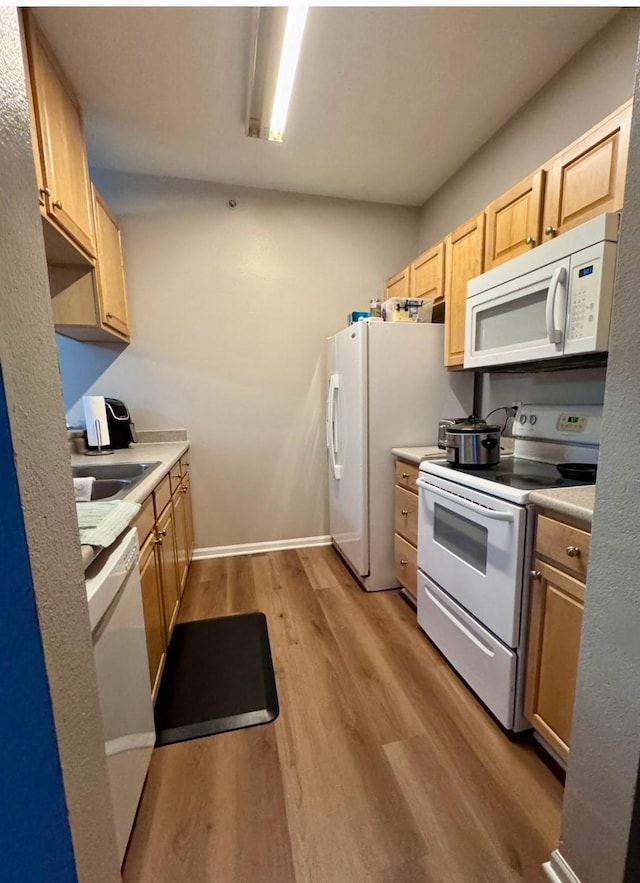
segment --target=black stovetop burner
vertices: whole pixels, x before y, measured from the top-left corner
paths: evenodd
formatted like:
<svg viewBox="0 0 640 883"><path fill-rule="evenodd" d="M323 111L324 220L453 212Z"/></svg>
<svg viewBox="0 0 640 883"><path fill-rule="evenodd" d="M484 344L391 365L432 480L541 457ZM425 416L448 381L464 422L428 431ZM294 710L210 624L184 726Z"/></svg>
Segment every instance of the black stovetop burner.
<svg viewBox="0 0 640 883"><path fill-rule="evenodd" d="M494 466L488 467L459 467L449 463L444 465L458 472L465 473L522 490L564 488L588 485L596 482L587 478L573 479L562 477L554 464L546 463L525 458L507 457Z"/></svg>

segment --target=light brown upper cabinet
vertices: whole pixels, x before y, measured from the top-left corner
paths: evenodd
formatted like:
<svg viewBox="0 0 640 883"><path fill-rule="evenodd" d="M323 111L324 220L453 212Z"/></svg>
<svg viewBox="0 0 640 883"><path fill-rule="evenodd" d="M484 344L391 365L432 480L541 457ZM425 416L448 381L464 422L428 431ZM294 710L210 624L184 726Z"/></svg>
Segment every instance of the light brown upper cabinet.
<svg viewBox="0 0 640 883"><path fill-rule="evenodd" d="M444 297L444 242L440 242L422 254L411 263L409 270L409 282L410 298L416 298L433 299L435 303Z"/></svg>
<svg viewBox="0 0 640 883"><path fill-rule="evenodd" d="M544 170L539 170L520 182L490 204L486 210L486 228L485 271L490 269L540 244L545 174Z"/></svg>
<svg viewBox="0 0 640 883"><path fill-rule="evenodd" d="M41 165L38 171L41 211L59 228L91 257L95 257L95 245L90 183L84 136L82 111L73 90L31 14L27 9L24 17L30 79L32 107L38 144L36 163Z"/></svg>
<svg viewBox="0 0 640 883"><path fill-rule="evenodd" d="M547 241L554 236L606 212L618 211L622 208L626 173L632 102L628 102L555 157L550 164L545 195L543 225L543 240Z"/></svg>
<svg viewBox="0 0 640 883"><path fill-rule="evenodd" d="M485 229L485 213L481 212L446 237L445 242L446 263L445 274L445 366L450 367L462 367L464 354L466 298L466 287L469 280L482 273L484 268Z"/></svg>
<svg viewBox="0 0 640 883"><path fill-rule="evenodd" d="M410 294L409 278L410 276L410 267L407 267L387 280L385 284L385 299L394 298L409 298Z"/></svg>
<svg viewBox="0 0 640 883"><path fill-rule="evenodd" d="M120 230L116 219L112 216L98 191L93 186L97 250L96 283L100 321L102 325L119 333L125 338L129 338L129 331Z"/></svg>

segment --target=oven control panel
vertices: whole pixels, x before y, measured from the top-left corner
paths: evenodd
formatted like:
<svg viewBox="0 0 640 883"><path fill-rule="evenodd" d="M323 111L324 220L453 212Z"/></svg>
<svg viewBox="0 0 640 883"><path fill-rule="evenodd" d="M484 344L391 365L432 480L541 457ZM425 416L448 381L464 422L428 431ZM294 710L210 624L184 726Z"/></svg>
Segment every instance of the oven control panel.
<svg viewBox="0 0 640 883"><path fill-rule="evenodd" d="M574 443L592 445L599 444L602 409L602 405L592 405L562 406L525 404L520 407L513 426L513 435L517 438L553 441L570 441Z"/></svg>

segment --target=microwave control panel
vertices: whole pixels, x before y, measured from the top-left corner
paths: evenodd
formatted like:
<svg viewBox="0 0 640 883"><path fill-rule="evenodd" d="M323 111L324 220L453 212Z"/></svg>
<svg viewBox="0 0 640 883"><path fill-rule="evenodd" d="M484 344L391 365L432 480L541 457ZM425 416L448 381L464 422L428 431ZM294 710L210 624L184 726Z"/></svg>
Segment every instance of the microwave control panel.
<svg viewBox="0 0 640 883"><path fill-rule="evenodd" d="M573 340L594 336L597 320L598 293L600 286L600 277L601 263L598 258L582 265L572 266L570 290L571 294L569 318L568 337Z"/></svg>

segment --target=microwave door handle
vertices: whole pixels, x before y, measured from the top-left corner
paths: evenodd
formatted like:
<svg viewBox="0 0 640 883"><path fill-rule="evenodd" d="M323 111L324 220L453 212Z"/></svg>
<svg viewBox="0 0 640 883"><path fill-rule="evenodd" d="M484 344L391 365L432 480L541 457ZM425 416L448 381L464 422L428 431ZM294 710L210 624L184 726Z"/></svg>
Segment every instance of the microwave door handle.
<svg viewBox="0 0 640 883"><path fill-rule="evenodd" d="M557 344L562 342L563 331L555 327L554 314L558 288L565 283L567 273L565 267L561 266L556 269L552 276L547 296L546 305L546 325L547 335L550 343Z"/></svg>
<svg viewBox="0 0 640 883"><path fill-rule="evenodd" d="M496 521L513 522L514 518L513 514L509 512L498 511L487 508L457 495L450 494L418 478L417 485L435 495L445 499L449 502L456 503L480 515L485 518Z"/></svg>

